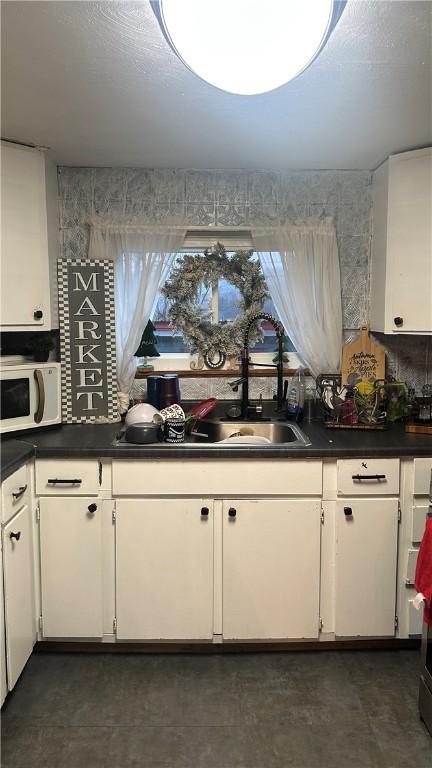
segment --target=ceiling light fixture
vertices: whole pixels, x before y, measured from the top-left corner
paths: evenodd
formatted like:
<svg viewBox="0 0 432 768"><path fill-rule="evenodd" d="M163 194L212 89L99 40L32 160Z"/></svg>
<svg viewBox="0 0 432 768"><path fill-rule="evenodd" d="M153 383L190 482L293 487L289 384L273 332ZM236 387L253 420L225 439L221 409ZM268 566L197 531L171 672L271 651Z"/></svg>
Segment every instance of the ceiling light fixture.
<svg viewBox="0 0 432 768"><path fill-rule="evenodd" d="M273 90L285 84L300 74L312 63L327 41L342 13L346 2L335 0L161 0L151 3L164 35L174 52L187 67L202 79L221 90L240 95L255 95Z"/></svg>

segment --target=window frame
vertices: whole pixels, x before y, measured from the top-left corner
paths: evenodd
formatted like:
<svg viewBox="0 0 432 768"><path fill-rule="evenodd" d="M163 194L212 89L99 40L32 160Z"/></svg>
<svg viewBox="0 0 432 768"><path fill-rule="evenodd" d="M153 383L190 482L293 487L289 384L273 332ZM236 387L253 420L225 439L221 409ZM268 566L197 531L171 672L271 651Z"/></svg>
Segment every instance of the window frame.
<svg viewBox="0 0 432 768"><path fill-rule="evenodd" d="M213 247L218 241L223 243L228 250L253 250L253 244L251 232L244 228L234 228L226 229L211 227L204 229L196 227L187 230L183 246L180 252L189 253L200 253L207 248ZM154 371L191 371L190 363L197 355L181 352L169 353L163 352L159 357L150 359ZM261 363L271 364L275 352L253 352L253 356ZM289 357L289 369L296 369L301 363L298 353L291 351L287 353ZM223 371L230 370L227 360L223 367L217 371L211 371L205 368L195 373L202 375L209 374L213 376L217 373L222 374ZM214 302L215 295L212 290L211 304L214 316L218 317L217 301ZM216 300L219 292L216 288Z"/></svg>

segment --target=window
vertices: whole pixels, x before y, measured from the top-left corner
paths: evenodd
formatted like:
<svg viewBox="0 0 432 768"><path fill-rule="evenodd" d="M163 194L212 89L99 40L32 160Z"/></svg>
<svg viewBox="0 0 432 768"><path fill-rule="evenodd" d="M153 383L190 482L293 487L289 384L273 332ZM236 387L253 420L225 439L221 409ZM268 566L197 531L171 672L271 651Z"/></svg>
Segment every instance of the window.
<svg viewBox="0 0 432 768"><path fill-rule="evenodd" d="M214 296L211 288L203 286L197 299L200 304L207 312L216 311L219 320L232 321L238 315L241 296L239 290L225 279L221 279L218 284L216 296ZM156 327L156 333L158 341L157 345L158 351L162 354L171 353L188 353L188 348L184 342L182 335L174 332L170 325L168 317L169 302L162 293L158 300L152 319ZM253 348L255 353L271 352L276 351L277 345L274 330L269 323L262 323L263 340ZM272 300L268 297L264 306L264 311L277 317L277 313ZM199 249L191 248L178 253L174 266L178 263L184 253L189 253L193 250L199 253ZM294 351L294 347L288 337L286 343L286 351Z"/></svg>

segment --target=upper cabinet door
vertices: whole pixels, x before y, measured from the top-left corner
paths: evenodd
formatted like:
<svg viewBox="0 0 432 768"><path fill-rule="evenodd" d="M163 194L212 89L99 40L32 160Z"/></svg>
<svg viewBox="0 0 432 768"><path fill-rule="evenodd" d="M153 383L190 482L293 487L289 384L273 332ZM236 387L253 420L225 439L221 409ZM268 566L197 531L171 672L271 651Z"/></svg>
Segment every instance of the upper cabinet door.
<svg viewBox="0 0 432 768"><path fill-rule="evenodd" d="M223 502L223 639L277 639L317 638L319 629L320 530L320 501L311 499L264 499L250 500L243 499Z"/></svg>
<svg viewBox="0 0 432 768"><path fill-rule="evenodd" d="M1 149L1 212L2 222L1 245L1 299L0 324L6 330L25 330L39 327L43 330L51 328L50 299L50 277L47 208L46 166L47 162L45 152L2 142Z"/></svg>
<svg viewBox="0 0 432 768"><path fill-rule="evenodd" d="M418 154L401 155L390 164L389 187L388 250L391 255L390 268L393 279L389 293L390 317L393 332L432 332L432 152L422 151ZM397 327L398 318L402 319L402 324Z"/></svg>
<svg viewBox="0 0 432 768"><path fill-rule="evenodd" d="M373 231L371 285L371 329L387 333L405 333L432 334L432 148L427 148L392 156L374 173L373 186Z"/></svg>

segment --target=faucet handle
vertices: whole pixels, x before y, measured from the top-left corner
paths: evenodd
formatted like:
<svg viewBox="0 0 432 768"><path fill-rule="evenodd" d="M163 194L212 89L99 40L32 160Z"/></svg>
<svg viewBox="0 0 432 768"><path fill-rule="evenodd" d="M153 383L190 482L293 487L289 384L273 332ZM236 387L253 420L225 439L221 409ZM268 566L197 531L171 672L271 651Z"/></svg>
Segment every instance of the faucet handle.
<svg viewBox="0 0 432 768"><path fill-rule="evenodd" d="M263 413L263 399L262 394L260 394L258 403L249 406L248 412L249 411L252 416L252 414L258 417L261 417Z"/></svg>

